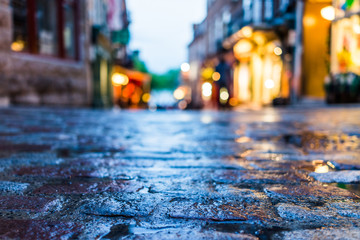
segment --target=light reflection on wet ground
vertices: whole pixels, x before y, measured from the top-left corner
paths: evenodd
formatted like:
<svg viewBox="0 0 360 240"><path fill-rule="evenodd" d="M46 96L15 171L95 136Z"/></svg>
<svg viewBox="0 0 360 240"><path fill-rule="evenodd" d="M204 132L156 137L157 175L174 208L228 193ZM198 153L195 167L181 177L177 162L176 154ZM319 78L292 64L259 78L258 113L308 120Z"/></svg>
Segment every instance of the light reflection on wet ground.
<svg viewBox="0 0 360 240"><path fill-rule="evenodd" d="M333 236L341 232L360 237L360 192L357 174L360 169L360 108L296 109L265 109L261 111L242 110L238 112L187 111L183 112L114 111L35 108L0 109L0 227L0 236L28 239L34 234L40 238L47 238L46 232L51 232L53 236L86 239L100 238L107 239L210 239L279 239L296 235L299 230L314 238Z"/></svg>

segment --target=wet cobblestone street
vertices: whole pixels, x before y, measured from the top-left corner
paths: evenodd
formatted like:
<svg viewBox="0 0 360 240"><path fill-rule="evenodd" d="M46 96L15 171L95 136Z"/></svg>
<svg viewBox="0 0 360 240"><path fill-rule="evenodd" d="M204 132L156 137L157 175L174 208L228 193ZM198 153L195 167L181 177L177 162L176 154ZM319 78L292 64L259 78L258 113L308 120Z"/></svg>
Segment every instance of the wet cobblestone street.
<svg viewBox="0 0 360 240"><path fill-rule="evenodd" d="M360 239L360 108L265 109L260 111L241 110L234 112L182 112L114 111L40 108L2 108L0 112L0 239L252 239Z"/></svg>

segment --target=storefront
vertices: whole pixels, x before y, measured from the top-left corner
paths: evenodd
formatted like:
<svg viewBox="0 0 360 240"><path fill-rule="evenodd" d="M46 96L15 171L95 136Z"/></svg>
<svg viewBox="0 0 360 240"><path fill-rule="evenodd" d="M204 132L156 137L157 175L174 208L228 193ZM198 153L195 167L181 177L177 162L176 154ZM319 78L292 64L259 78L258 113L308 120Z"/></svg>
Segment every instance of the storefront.
<svg viewBox="0 0 360 240"><path fill-rule="evenodd" d="M233 96L232 104L235 98L238 103L251 103L257 105L267 105L272 103L275 98L282 97L288 97L289 92L288 80L284 75L284 66L282 58L283 52L282 44L274 32L270 31L264 31L260 30L254 31L248 27L240 31L245 31L237 42L233 48L235 56L239 62L235 65L234 73Z"/></svg>
<svg viewBox="0 0 360 240"><path fill-rule="evenodd" d="M146 107L151 97L150 92L151 76L147 74L141 72L128 69L124 68L120 66L114 66L113 69L112 79L113 91L113 98L114 104L119 106L122 108L142 108Z"/></svg>
<svg viewBox="0 0 360 240"><path fill-rule="evenodd" d="M334 4L335 18L332 24L331 49L331 76L326 84L327 96L327 101L330 103L337 103L360 102L360 0L337 0Z"/></svg>

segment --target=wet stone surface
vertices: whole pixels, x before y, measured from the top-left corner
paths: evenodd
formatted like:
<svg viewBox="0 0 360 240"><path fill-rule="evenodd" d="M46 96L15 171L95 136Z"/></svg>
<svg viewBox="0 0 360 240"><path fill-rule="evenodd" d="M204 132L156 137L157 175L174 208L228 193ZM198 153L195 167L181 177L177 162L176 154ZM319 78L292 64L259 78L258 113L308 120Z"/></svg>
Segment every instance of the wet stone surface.
<svg viewBox="0 0 360 240"><path fill-rule="evenodd" d="M360 239L360 108L351 108L265 109L260 111L242 110L231 112L165 112L32 108L0 108L0 239L250 239Z"/></svg>

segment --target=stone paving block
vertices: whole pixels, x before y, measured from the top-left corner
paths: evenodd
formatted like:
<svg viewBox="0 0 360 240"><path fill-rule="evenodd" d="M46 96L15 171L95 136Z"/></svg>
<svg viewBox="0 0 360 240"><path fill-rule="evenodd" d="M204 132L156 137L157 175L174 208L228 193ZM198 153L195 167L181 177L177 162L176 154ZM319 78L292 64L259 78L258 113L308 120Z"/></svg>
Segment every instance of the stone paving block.
<svg viewBox="0 0 360 240"><path fill-rule="evenodd" d="M81 233L82 227L79 223L67 222L57 222L42 220L0 220L0 238L8 240L13 239L29 240L40 239L76 239L79 234Z"/></svg>
<svg viewBox="0 0 360 240"><path fill-rule="evenodd" d="M20 194L24 192L28 187L31 184L27 183L10 182L8 181L0 181L0 193L7 193Z"/></svg>
<svg viewBox="0 0 360 240"><path fill-rule="evenodd" d="M2 141L0 144L0 151L5 152L44 152L49 151L51 150L51 146L49 145L33 144L23 143L14 143Z"/></svg>
<svg viewBox="0 0 360 240"><path fill-rule="evenodd" d="M360 200L360 197L355 194L348 191L347 190L332 186L310 185L306 185L290 186L285 185L281 186L274 186L268 187L264 189L266 194L274 201L286 202L290 201L291 202L320 202L332 200Z"/></svg>
<svg viewBox="0 0 360 240"><path fill-rule="evenodd" d="M321 240L319 239L327 240L356 240L360 239L360 229L356 228L337 228L339 229L331 228L326 228L322 229L306 230L301 230L285 232L277 234L272 237L273 240L285 240L289 239L294 240Z"/></svg>
<svg viewBox="0 0 360 240"><path fill-rule="evenodd" d="M249 234L223 233L225 232L202 232L183 229L185 230L175 230L159 231L155 233L146 233L135 235L126 236L122 239L146 240L153 240L162 239L166 240L179 239L206 240L210 239L227 240L258 240L258 238ZM112 239L109 237L114 236L109 234L107 239ZM106 240L106 235L105 238Z"/></svg>
<svg viewBox="0 0 360 240"><path fill-rule="evenodd" d="M21 210L33 212L38 212L38 213L47 211L51 208L59 208L61 204L58 199L52 198L37 197L21 196L0 196L0 210L6 210L10 211L15 210Z"/></svg>
<svg viewBox="0 0 360 240"><path fill-rule="evenodd" d="M149 216L152 211L153 211L157 204L157 200L153 199L150 202L149 199L139 197L135 198L121 198L106 197L102 198L97 198L88 200L84 202L80 208L80 212L90 215L112 217L120 216L125 217L144 217Z"/></svg>
<svg viewBox="0 0 360 240"><path fill-rule="evenodd" d="M30 166L28 167L22 167L14 170L13 172L15 175L22 176L35 176L50 177L48 178L55 177L71 178L78 177L98 177L96 172L88 170L78 169L66 167L45 167L41 166L35 167Z"/></svg>
<svg viewBox="0 0 360 240"><path fill-rule="evenodd" d="M328 203L329 208L331 208L335 211L340 215L344 217L359 218L360 220L360 202L355 202L346 201L342 202L338 202Z"/></svg>
<svg viewBox="0 0 360 240"><path fill-rule="evenodd" d="M252 202L248 199L231 200L223 199L211 199L207 198L205 199L175 199L171 200L168 212L169 216L173 218L194 219L208 220L219 221L246 221L250 220L257 221L264 221L276 218L269 208L269 206L262 202Z"/></svg>
<svg viewBox="0 0 360 240"><path fill-rule="evenodd" d="M47 184L40 187L34 190L33 193L38 194L88 194L92 193L113 192L120 192L131 193L136 192L142 189L143 185L139 182L131 181L116 180L108 181L102 181L100 180L96 182L91 182L73 181L65 181L62 183Z"/></svg>
<svg viewBox="0 0 360 240"><path fill-rule="evenodd" d="M336 220L337 216L336 212L329 211L329 209L318 207L316 207L312 209L305 207L293 204L285 203L281 203L276 205L277 213L278 211L279 216L285 220L294 221L294 222L299 221L313 222L318 221L327 221L330 219Z"/></svg>
<svg viewBox="0 0 360 240"><path fill-rule="evenodd" d="M312 177L318 181L325 183L360 183L360 170L353 170L351 171L339 171L335 172L319 173L314 172L309 174Z"/></svg>
<svg viewBox="0 0 360 240"><path fill-rule="evenodd" d="M336 169L341 170L360 170L360 160L359 162L360 156L356 157L358 158L348 159L339 159L331 160L330 162Z"/></svg>
<svg viewBox="0 0 360 240"><path fill-rule="evenodd" d="M271 184L282 183L292 183L309 182L308 178L305 174L301 174L296 172L290 171L284 172L286 171L252 171L230 170L216 170L212 176L212 179L217 182L228 183L259 183L263 184L267 183Z"/></svg>

